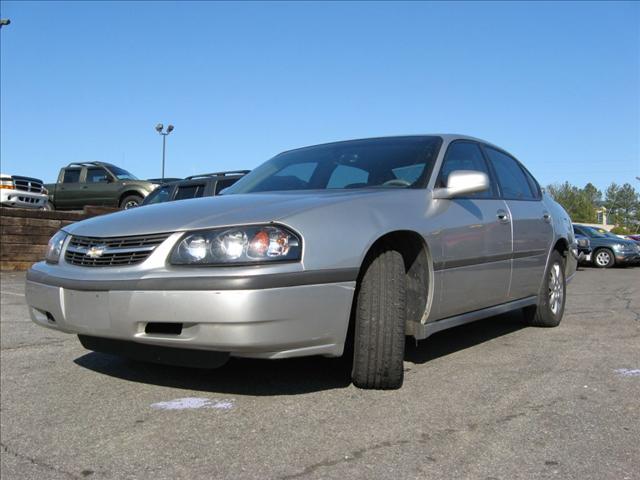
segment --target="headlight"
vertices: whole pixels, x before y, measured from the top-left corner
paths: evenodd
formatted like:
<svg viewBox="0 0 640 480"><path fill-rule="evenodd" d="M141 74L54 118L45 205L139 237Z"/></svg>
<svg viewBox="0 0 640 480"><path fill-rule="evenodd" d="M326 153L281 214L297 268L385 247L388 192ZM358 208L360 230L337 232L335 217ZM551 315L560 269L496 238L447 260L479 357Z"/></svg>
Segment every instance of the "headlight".
<svg viewBox="0 0 640 480"><path fill-rule="evenodd" d="M61 230L60 230L49 240L47 250L45 257L45 261L48 263L54 264L58 263L64 242L68 234Z"/></svg>
<svg viewBox="0 0 640 480"><path fill-rule="evenodd" d="M8 178L3 178L1 179L0 180L0 189L14 189L14 183L12 179Z"/></svg>
<svg viewBox="0 0 640 480"><path fill-rule="evenodd" d="M613 247L614 250L621 251L633 251L634 249L634 247L630 245L626 244L614 244Z"/></svg>
<svg viewBox="0 0 640 480"><path fill-rule="evenodd" d="M225 228L187 233L172 250L169 263L177 265L213 265L266 263L282 261L296 261L301 259L301 240L297 235L284 227L273 225L263 225Z"/></svg>

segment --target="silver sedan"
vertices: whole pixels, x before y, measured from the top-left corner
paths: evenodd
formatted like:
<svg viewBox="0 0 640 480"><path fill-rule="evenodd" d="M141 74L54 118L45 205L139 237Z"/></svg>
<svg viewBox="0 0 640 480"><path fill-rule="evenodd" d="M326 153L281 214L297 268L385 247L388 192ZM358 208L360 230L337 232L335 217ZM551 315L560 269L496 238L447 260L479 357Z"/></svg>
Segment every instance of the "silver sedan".
<svg viewBox="0 0 640 480"><path fill-rule="evenodd" d="M394 389L402 385L405 335L422 339L438 331L514 309L523 309L530 325L549 327L558 325L564 312L566 281L575 273L577 253L569 215L543 191L528 170L509 153L485 141L458 135L423 135L345 141L287 151L261 165L218 196L150 206L85 220L65 227L51 239L45 261L35 264L27 274L26 291L32 320L42 326L78 335L85 348L157 362L204 367L219 366L230 356L272 359L310 355L341 356L346 352L353 357L352 378L357 387Z"/></svg>

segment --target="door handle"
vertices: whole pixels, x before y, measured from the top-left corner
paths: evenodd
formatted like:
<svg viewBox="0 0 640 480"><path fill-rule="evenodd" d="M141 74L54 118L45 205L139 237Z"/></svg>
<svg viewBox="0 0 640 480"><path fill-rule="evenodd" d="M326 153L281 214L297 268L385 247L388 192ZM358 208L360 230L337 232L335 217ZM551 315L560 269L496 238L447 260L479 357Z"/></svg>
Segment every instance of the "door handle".
<svg viewBox="0 0 640 480"><path fill-rule="evenodd" d="M87 186L82 186L82 189L86 189L89 187Z"/></svg>
<svg viewBox="0 0 640 480"><path fill-rule="evenodd" d="M550 223L551 221L551 216L548 211L543 213L543 218L545 222Z"/></svg>
<svg viewBox="0 0 640 480"><path fill-rule="evenodd" d="M509 223L510 219L509 220L509 216L505 210L498 210L496 215L498 219L501 223Z"/></svg>

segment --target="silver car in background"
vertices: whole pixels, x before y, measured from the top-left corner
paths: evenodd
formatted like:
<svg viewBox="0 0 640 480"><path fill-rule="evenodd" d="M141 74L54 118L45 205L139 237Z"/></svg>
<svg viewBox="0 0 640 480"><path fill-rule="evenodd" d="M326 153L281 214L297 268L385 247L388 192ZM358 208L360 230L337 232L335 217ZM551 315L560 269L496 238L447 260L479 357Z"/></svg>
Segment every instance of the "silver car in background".
<svg viewBox="0 0 640 480"><path fill-rule="evenodd" d="M457 135L428 135L366 139L332 143L283 152L255 169L220 196L154 205L86 220L67 226L52 238L45 261L35 264L27 274L26 295L34 323L78 335L85 348L163 363L209 367L220 365L230 356L274 359L310 355L332 356L353 355L352 379L358 387L391 389L402 385L405 335L423 339L438 331L515 309L523 309L530 325L549 327L558 325L564 312L566 282L575 272L577 254L570 217L540 187L530 173L509 153L480 139Z"/></svg>

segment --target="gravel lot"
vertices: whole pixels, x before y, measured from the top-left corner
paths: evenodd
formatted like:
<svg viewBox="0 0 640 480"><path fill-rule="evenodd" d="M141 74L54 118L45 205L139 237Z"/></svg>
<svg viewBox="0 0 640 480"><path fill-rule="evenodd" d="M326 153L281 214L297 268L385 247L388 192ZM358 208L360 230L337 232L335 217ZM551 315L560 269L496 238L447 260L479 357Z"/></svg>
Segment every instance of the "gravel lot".
<svg viewBox="0 0 640 480"><path fill-rule="evenodd" d="M279 361L233 360L220 370L204 371L142 364L84 350L75 337L40 328L29 321L23 293L24 274L1 274L1 479L144 478L318 478L543 479L640 479L640 267L608 270L582 269L570 285L564 322L556 329L522 328L520 314L504 315L442 333L407 348L405 387L393 392L362 391L351 386L341 361L319 358Z"/></svg>

